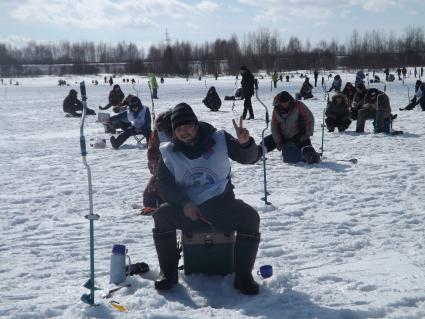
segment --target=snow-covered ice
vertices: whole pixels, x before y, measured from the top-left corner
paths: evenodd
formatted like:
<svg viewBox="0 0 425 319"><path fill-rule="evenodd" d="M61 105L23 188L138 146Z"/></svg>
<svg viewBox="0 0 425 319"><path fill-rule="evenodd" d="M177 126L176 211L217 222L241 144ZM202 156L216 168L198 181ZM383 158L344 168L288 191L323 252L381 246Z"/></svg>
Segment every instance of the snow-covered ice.
<svg viewBox="0 0 425 319"><path fill-rule="evenodd" d="M370 120L366 125L366 134L356 135L354 124L344 133L325 133L324 161L317 165L284 165L277 150L268 155L267 168L271 207L263 205L263 164L249 165L232 164L232 177L236 195L260 211L262 239L254 271L264 264L273 264L274 276L261 281L261 295L245 297L232 288L232 276L222 277L180 274L180 283L173 291L159 294L154 289L152 280L159 271L151 234L153 219L138 214L132 205L140 204L143 190L150 176L146 163L146 146L131 139L120 150L88 148L87 161L92 167L95 212L102 217L95 224L96 283L106 289L109 285L109 261L112 245L118 243L126 244L133 261L147 262L153 270L146 276L128 278L133 287L121 290L113 296L130 310L125 314L118 313L96 294L100 306L91 308L79 300L81 294L87 292L81 285L89 276L88 222L83 216L88 213L87 176L79 150L79 119L65 118L62 112L62 102L70 88L77 88L79 81L86 80L89 107L94 108L107 102L110 85L91 86L92 76L65 78L72 86L57 87L57 77L27 78L19 80L21 86L0 86L0 176L1 245L0 250L0 318L265 318L304 319L425 318L424 179L425 112L399 112L397 108L407 105L407 89L399 80L386 85L394 113L399 113L394 127L406 133L395 136L373 134ZM156 114L184 101L192 106L199 118L234 134L231 119L240 117L243 106L241 101L231 110L231 101L224 101L220 112L211 113L201 103L209 86L214 85L222 99L234 91L235 78L203 79L167 79L159 88L159 100L155 100ZM303 80L297 77L288 82L278 82L278 88L270 92L270 78L260 80L259 94L271 111L272 98L283 89L295 94ZM318 99L305 102L315 114L316 122L313 144L318 151L320 145L322 113L326 103L320 87L313 92ZM264 108L253 98L256 119L244 123L258 143L264 126ZM85 128L87 140L99 137L108 138L94 117L89 117ZM151 105L146 78L136 77L143 104ZM341 73L344 83L355 79L354 73ZM125 94L135 93L130 84L121 84ZM415 78L405 80L412 94ZM357 166L341 160L358 158Z"/></svg>

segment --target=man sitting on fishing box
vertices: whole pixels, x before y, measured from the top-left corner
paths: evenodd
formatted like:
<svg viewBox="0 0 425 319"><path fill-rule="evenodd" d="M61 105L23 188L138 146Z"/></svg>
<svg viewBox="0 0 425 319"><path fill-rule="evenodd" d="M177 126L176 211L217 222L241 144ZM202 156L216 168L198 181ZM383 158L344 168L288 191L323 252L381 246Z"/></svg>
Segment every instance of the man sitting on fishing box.
<svg viewBox="0 0 425 319"><path fill-rule="evenodd" d="M171 117L173 136L170 142L162 144L160 148L162 157L158 167L158 189L159 193L165 201L153 214L155 226L153 230L153 237L161 270L161 276L155 283L155 289L160 290L169 290L178 282L178 252L176 238L176 229L191 230L210 224L221 231L237 231L234 256L235 260L234 268L235 272L234 287L244 294L259 294L259 286L254 280L251 273L254 265L260 239L259 226L259 216L257 211L241 200L235 198L230 177L230 163L229 158L242 164L254 163L258 155L258 147L246 128L243 128L243 120L240 119L239 127L234 120L233 122L237 137L235 138L224 130L218 130L209 124L203 122L199 122L191 107L185 103L180 103L173 109Z"/></svg>

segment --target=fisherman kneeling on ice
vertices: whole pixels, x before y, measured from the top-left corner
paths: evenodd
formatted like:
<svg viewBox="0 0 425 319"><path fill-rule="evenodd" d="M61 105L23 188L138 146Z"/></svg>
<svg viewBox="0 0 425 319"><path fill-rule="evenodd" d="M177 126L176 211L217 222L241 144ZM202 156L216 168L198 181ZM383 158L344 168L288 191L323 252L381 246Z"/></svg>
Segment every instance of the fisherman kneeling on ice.
<svg viewBox="0 0 425 319"><path fill-rule="evenodd" d="M311 144L310 136L313 136L314 126L314 117L312 113L303 102L296 100L286 91L283 91L274 97L273 104L274 107L272 115L271 131L277 149L282 152L283 158L285 162L292 163L300 161L304 161L311 164L320 162L320 157Z"/></svg>
<svg viewBox="0 0 425 319"><path fill-rule="evenodd" d="M161 144L160 149L162 157L159 163L157 174L157 189L165 201L153 214L154 223L153 236L162 276L154 283L157 290L169 290L178 282L178 263L179 257L176 238L176 229L195 230L205 226L206 221L221 231L237 231L234 255L235 261L234 268L235 272L234 287L244 294L259 294L259 286L254 280L251 272L254 265L260 240L258 211L235 197L230 177L231 168L229 158L242 164L248 164L254 162L258 154L258 147L246 128L243 128L241 118L239 126L233 122L237 138L222 130L218 130L209 124L203 122L199 122L191 107L185 103L180 103L172 111L171 118L173 137L170 142Z"/></svg>
<svg viewBox="0 0 425 319"><path fill-rule="evenodd" d="M219 110L221 106L222 103L220 98L214 86L211 86L208 91L207 94L207 95L203 101L202 101L204 105L210 109L210 110L215 112Z"/></svg>
<svg viewBox="0 0 425 319"><path fill-rule="evenodd" d="M75 89L71 89L66 97L63 102L63 110L67 117L81 117L83 112L83 104L77 97L78 93ZM87 108L86 111L86 115L96 115L96 113L94 110Z"/></svg>
<svg viewBox="0 0 425 319"><path fill-rule="evenodd" d="M341 132L346 130L351 124L349 107L346 97L341 93L337 93L330 99L332 100L328 102L327 107L325 112L326 116L325 122L329 132L333 132L337 128Z"/></svg>
<svg viewBox="0 0 425 319"><path fill-rule="evenodd" d="M374 131L376 133L390 133L390 128L392 119L396 117L391 115L391 109L389 97L383 92L375 88L372 88L367 91L365 98L365 103L362 109L358 113L356 128L356 132L364 132L365 123L367 119L373 119Z"/></svg>

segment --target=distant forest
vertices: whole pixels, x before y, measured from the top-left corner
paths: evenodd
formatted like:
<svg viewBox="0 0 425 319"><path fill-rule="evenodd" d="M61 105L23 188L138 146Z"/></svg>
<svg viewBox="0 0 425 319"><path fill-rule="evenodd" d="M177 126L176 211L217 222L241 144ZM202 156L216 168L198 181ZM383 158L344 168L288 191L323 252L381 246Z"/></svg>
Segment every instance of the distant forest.
<svg viewBox="0 0 425 319"><path fill-rule="evenodd" d="M284 41L278 31L271 32L267 28L245 34L240 40L235 34L228 39L220 39L202 44L193 44L189 42L177 41L172 44L170 41L151 46L147 52L133 43L120 42L114 45L103 42L74 42L64 41L57 43L41 43L31 42L21 49L0 42L0 77L51 74L52 75L75 74L120 73L145 74L151 72L162 75L221 74L238 74L241 65L246 65L254 72L261 70L280 72L301 69L322 69L326 70L338 68L353 69L363 68L374 69L407 66L419 66L425 64L425 36L423 27L410 26L398 37L393 31L373 30L361 34L355 30L342 44L335 40L328 41L322 40L313 47L308 40L303 43L295 35Z"/></svg>

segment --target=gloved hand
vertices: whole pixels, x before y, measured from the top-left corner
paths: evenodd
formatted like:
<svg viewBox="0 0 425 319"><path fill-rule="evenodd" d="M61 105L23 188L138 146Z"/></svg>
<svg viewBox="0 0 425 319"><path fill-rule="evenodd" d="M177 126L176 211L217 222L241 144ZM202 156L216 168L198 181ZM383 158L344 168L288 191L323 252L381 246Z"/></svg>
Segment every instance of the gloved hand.
<svg viewBox="0 0 425 319"><path fill-rule="evenodd" d="M156 210L156 208L150 207L145 207L141 209L140 214L142 215L149 216L147 215L152 215Z"/></svg>

